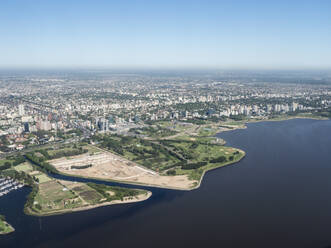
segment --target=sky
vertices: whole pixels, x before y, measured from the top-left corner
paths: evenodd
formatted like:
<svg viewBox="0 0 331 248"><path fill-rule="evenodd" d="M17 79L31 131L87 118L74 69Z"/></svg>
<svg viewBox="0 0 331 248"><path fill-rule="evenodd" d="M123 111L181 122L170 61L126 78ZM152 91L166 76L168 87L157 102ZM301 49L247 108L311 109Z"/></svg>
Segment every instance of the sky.
<svg viewBox="0 0 331 248"><path fill-rule="evenodd" d="M172 0L135 1L67 0L0 0L0 67L32 67L36 68L53 67L99 67L122 68L128 67L147 68L172 68L273 69L331 69L331 1L279 0L265 0L261 1L245 0L218 1Z"/></svg>

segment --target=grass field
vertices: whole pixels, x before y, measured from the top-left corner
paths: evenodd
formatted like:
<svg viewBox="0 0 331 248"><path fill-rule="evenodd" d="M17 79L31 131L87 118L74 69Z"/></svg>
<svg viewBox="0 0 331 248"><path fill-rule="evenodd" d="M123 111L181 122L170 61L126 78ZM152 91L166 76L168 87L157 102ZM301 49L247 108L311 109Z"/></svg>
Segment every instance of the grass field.
<svg viewBox="0 0 331 248"><path fill-rule="evenodd" d="M187 174L190 178L195 180L199 180L203 173L203 171L208 170L226 165L240 160L244 156L244 152L238 149L233 148L211 143L210 140L205 140L197 139L197 141L164 141L167 145L171 147L177 152L181 154L187 159L187 163L197 163L204 162L207 164L195 169L183 169L175 166L176 174L178 175ZM211 161L224 156L225 160L217 163L212 163Z"/></svg>
<svg viewBox="0 0 331 248"><path fill-rule="evenodd" d="M42 184L43 183L51 181L52 179L45 174L44 173L40 173L40 174L33 175L38 179L38 182Z"/></svg>
<svg viewBox="0 0 331 248"><path fill-rule="evenodd" d="M0 162L0 166L2 166L7 162L11 163L15 160L1 159Z"/></svg>
<svg viewBox="0 0 331 248"><path fill-rule="evenodd" d="M224 146L224 141L219 140L215 137L210 137L221 129L220 123L210 123L201 125L170 122L161 123L168 128L176 129L177 133L171 132L167 134L171 136L155 138L154 131L157 129L148 128L142 129L146 133L151 132L153 137L145 136L128 136L105 134L99 134L92 137L92 141L97 143L98 148L91 145L85 145L84 149L86 149L90 152L99 152L98 147L103 149L108 150L118 155L154 171L159 172L152 174L161 176L158 180L162 177L162 186L167 186L171 187L170 182L179 187L192 188L192 184L200 181L205 171L220 167L237 162L245 156L244 152L238 149ZM90 172L101 177L108 176L114 180L127 180L134 177L129 173L126 177L125 171L134 163L127 162L126 167L120 168L115 172L122 176L112 176L113 171L109 172L108 169L101 166L92 168ZM79 198L89 203L98 201L97 195L87 191ZM140 173L137 179L131 179L143 184L145 182L155 185L160 185L152 178L142 178L144 173ZM178 186L177 181L173 182L176 178L184 178L185 186ZM91 177L84 171L80 171L80 176ZM164 179L164 176L174 176L176 175L181 177L176 177ZM74 159L74 157L66 156L66 158ZM65 160L66 165L70 162ZM130 130L133 132L138 130ZM115 160L110 162L114 163ZM182 176L187 175L188 177Z"/></svg>
<svg viewBox="0 0 331 248"><path fill-rule="evenodd" d="M86 184L76 184L72 186L69 186L69 188L77 194L78 194L81 199L86 202L90 204L95 204L100 203L103 198L103 196L101 195L93 189Z"/></svg>
<svg viewBox="0 0 331 248"><path fill-rule="evenodd" d="M61 149L53 149L55 150L51 149L48 149L47 151L49 155L53 156L60 152L67 152L74 151L75 149L71 147L65 147Z"/></svg>
<svg viewBox="0 0 331 248"><path fill-rule="evenodd" d="M126 158L164 175L188 175L190 179L199 181L203 175L204 171L230 164L239 161L245 154L242 150L224 146L222 142L217 142L216 138L209 137L210 134L214 134L216 129L210 126L203 129L199 136L195 136L185 135L177 136L173 139L146 140L138 137L114 136L105 135L99 137L100 145L102 148L106 148Z"/></svg>
<svg viewBox="0 0 331 248"><path fill-rule="evenodd" d="M167 149L156 142L133 137L115 136L105 136L101 138L102 142L103 143L99 145L103 148L106 148L130 160L138 163L148 168L158 171L163 169L176 163L180 162L180 160L174 156L170 154Z"/></svg>
<svg viewBox="0 0 331 248"><path fill-rule="evenodd" d="M28 162L23 162L25 163L15 166L15 170L19 172L23 172L28 173L32 171L33 171L33 169L32 165Z"/></svg>
<svg viewBox="0 0 331 248"><path fill-rule="evenodd" d="M83 149L87 149L89 153L90 155L91 153L91 155L100 153L100 150L98 148L91 145L90 145L83 146Z"/></svg>
<svg viewBox="0 0 331 248"><path fill-rule="evenodd" d="M199 131L198 136L211 136L216 134L217 133L217 129L212 127L213 126L204 126L200 128Z"/></svg>
<svg viewBox="0 0 331 248"><path fill-rule="evenodd" d="M2 234L6 234L10 233L14 231L14 228L5 221L4 221L0 219L0 235Z"/></svg>
<svg viewBox="0 0 331 248"><path fill-rule="evenodd" d="M147 193L147 191L142 190L130 189L85 183L80 183L71 181L57 180L53 179L42 173L35 175L39 180L37 191L32 200L29 206L26 207L26 212L33 215L39 215L37 216L59 214L73 211L82 210L101 204L106 204L118 200L123 201L125 198Z"/></svg>
<svg viewBox="0 0 331 248"><path fill-rule="evenodd" d="M240 161L245 155L246 154L242 151L235 149L235 150L239 152L237 155L232 155L234 156L233 160L229 160L230 155L232 151L225 151L223 155L225 155L227 158L228 159L224 162L216 163L212 163L208 162L206 165L201 167L197 169L187 170L180 169L176 169L176 174L179 175L188 175L190 179L195 180L201 180L202 175L207 171L221 167Z"/></svg>
<svg viewBox="0 0 331 248"><path fill-rule="evenodd" d="M75 207L79 207L81 204L81 200L70 191L64 187L55 180L49 180L39 184L38 189L39 189L34 199L33 205L31 207L32 210L37 213L41 213L45 214L57 211L74 208Z"/></svg>

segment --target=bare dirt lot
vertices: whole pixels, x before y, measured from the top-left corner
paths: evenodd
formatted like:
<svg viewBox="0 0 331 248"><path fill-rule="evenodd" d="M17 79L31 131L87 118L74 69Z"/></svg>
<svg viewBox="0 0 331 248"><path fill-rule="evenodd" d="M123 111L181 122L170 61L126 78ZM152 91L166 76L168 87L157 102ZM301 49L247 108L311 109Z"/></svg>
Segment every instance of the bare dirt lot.
<svg viewBox="0 0 331 248"><path fill-rule="evenodd" d="M49 161L57 170L63 173L79 176L121 181L140 184L169 188L184 189L191 189L196 181L189 180L186 175L170 176L162 176L155 172L123 158L109 152L103 151L100 153L91 155L89 154L85 154L64 158L56 159Z"/></svg>

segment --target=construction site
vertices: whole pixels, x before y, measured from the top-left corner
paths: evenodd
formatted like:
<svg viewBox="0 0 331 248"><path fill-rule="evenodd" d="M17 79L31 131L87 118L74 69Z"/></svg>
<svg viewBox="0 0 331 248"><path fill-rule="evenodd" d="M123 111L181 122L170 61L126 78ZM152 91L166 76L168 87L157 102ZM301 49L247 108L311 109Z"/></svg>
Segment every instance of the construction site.
<svg viewBox="0 0 331 248"><path fill-rule="evenodd" d="M87 153L75 156L59 158L59 159L50 160L49 163L55 167L59 172L70 175L118 181L155 186L168 188L185 189L191 189L196 181L190 180L188 179L187 175L167 176L160 175L156 172L143 167L133 162L109 152L103 150L92 155Z"/></svg>

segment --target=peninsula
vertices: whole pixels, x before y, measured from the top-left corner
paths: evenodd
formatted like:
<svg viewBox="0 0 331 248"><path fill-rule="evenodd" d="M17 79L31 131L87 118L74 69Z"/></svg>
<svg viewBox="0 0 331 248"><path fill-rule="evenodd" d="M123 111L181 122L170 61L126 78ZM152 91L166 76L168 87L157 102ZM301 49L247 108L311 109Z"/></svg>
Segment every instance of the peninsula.
<svg viewBox="0 0 331 248"><path fill-rule="evenodd" d="M98 207L115 204L129 203L141 201L148 199L151 195L151 192L144 190L110 186L92 183L84 183L72 181L60 180L51 177L41 170L41 168L28 161L24 161L24 162L0 172L7 178L11 178L21 183L32 187L32 191L29 195L24 210L26 214L38 216L52 215L85 210ZM12 229L5 221L5 217L2 217L0 227L3 233L7 233Z"/></svg>
<svg viewBox="0 0 331 248"><path fill-rule="evenodd" d="M214 127L199 125L187 125L183 123L179 123L170 128L171 122L162 122L157 125L153 125L148 128L130 130L136 135L99 134L92 137L89 141L40 147L17 156L9 156L0 161L0 167L2 176L32 187L32 191L29 196L24 208L25 214L37 216L44 216L62 214L90 209L108 205L136 202L146 200L151 196L151 192L144 190L110 186L99 184L54 179L51 173L55 173L77 177L98 179L106 181L117 181L132 184L183 190L191 190L199 187L205 172L217 168L237 162L245 156L245 152L238 149L224 146L225 142L215 137L211 137L215 131ZM3 219L1 226L2 235L15 230Z"/></svg>
<svg viewBox="0 0 331 248"><path fill-rule="evenodd" d="M141 129L132 129L131 131L134 135L127 136L121 135L102 134L93 136L88 144L80 143L79 154L75 153L70 156L59 156L55 154L64 154L74 147L64 146L54 149L46 149L40 150L36 153L26 155L30 160L54 172L72 176L122 182L149 186L183 190L190 190L199 187L205 172L217 168L237 162L245 156L245 152L239 149L225 146L223 140L210 136L221 130L221 126L217 128L207 125L188 125L184 123L178 123L170 130L171 122L161 122L156 125Z"/></svg>

